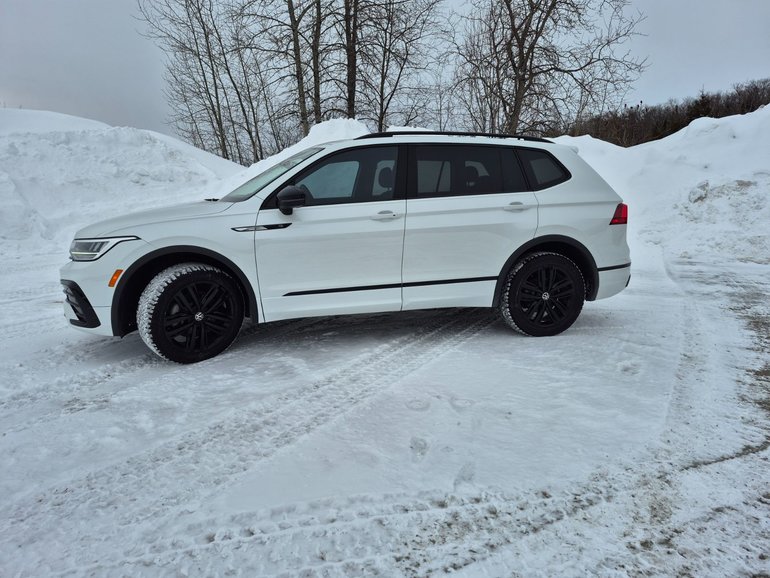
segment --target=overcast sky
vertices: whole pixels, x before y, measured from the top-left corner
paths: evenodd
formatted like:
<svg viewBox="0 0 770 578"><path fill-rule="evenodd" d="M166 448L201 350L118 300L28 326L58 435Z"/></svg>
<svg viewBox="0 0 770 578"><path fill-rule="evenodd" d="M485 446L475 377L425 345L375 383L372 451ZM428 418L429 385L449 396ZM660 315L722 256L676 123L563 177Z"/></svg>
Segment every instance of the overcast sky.
<svg viewBox="0 0 770 578"><path fill-rule="evenodd" d="M143 24L136 20L136 0L0 0L0 106L52 110L100 120L115 125L125 125L171 132L164 122L167 112L163 91L163 55L150 41L139 34ZM703 87L706 91L727 90L737 82L770 77L770 0L632 0L632 6L648 15L639 30L647 36L635 39L630 47L634 54L649 58L649 68L637 83L627 102L655 104L674 98L694 97Z"/></svg>

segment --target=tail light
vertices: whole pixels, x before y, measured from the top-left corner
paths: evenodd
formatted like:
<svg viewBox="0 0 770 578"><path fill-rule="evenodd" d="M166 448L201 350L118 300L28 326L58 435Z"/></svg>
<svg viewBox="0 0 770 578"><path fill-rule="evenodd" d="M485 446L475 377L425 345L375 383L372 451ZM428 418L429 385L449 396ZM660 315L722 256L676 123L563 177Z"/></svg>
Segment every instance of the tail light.
<svg viewBox="0 0 770 578"><path fill-rule="evenodd" d="M628 208L626 204L620 202L617 206L613 216L610 222L610 225L616 225L621 224L626 225L628 221Z"/></svg>

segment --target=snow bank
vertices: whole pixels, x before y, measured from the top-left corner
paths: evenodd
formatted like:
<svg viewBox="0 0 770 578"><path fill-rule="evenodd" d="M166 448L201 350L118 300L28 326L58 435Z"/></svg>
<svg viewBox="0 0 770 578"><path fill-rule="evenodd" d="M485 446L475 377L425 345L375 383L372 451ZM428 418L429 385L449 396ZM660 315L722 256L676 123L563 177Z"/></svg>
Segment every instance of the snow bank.
<svg viewBox="0 0 770 578"><path fill-rule="evenodd" d="M22 109L0 109L0 136L15 133L44 133L56 131L67 131L100 130L110 128L107 124L97 121L54 112Z"/></svg>
<svg viewBox="0 0 770 578"><path fill-rule="evenodd" d="M134 128L113 127L94 121L50 112L0 109L0 199L3 209L0 215L0 240L25 242L25 246L58 247L65 252L72 233L88 223L128 212L211 196L222 179L238 171L242 167L164 135Z"/></svg>
<svg viewBox="0 0 770 578"><path fill-rule="evenodd" d="M641 241L663 246L672 256L702 260L712 253L727 259L738 255L741 260L762 263L770 262L770 202L770 106L752 113L718 119L700 118L675 134L660 140L625 149L587 136L558 138L557 142L578 147L581 155L622 195L630 207L629 233L634 262L656 257L657 253L643 249Z"/></svg>

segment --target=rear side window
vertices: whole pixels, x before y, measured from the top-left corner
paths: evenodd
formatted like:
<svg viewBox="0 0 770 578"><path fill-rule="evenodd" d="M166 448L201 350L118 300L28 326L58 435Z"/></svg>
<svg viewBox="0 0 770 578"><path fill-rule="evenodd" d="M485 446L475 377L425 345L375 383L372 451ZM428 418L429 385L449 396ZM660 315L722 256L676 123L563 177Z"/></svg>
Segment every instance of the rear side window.
<svg viewBox="0 0 770 578"><path fill-rule="evenodd" d="M551 187L566 181L570 178L570 174L551 154L543 150L518 148L517 153L522 163L526 175L534 190L540 190L546 188Z"/></svg>
<svg viewBox="0 0 770 578"><path fill-rule="evenodd" d="M503 148L499 147L486 146L442 145L420 145L413 148L414 166L417 166L415 181L411 187L417 198L444 196L452 196L499 193L504 192L502 163Z"/></svg>

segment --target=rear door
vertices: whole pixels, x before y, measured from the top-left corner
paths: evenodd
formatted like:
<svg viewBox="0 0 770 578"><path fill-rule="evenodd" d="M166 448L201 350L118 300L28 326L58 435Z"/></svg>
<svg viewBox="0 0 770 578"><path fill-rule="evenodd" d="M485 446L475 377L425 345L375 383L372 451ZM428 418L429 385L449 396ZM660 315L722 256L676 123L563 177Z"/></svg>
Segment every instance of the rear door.
<svg viewBox="0 0 770 578"><path fill-rule="evenodd" d="M538 222L538 204L534 193L529 190L513 148L504 146L455 144L427 145L409 146L409 174L403 272L403 310L451 306L491 306L497 278L510 255L521 245L534 237Z"/></svg>
<svg viewBox="0 0 770 578"><path fill-rule="evenodd" d="M265 320L270 321L293 317L379 311L395 311L401 309L401 269L405 215L404 191L397 178L399 171L399 147L391 146L360 147L335 153L317 162L289 182L307 190L307 205L294 209L292 215L283 215L276 207L274 196L268 197L258 215L255 239L257 270Z"/></svg>

